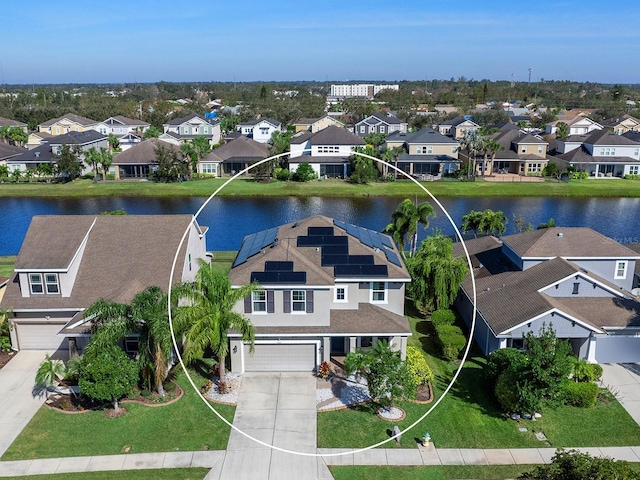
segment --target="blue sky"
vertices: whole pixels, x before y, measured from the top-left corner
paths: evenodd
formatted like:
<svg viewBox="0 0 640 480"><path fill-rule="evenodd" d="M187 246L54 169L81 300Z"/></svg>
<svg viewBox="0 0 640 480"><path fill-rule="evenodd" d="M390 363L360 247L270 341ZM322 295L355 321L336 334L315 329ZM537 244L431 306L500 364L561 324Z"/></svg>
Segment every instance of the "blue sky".
<svg viewBox="0 0 640 480"><path fill-rule="evenodd" d="M590 81L609 83L640 83L640 1L612 4L587 0L579 2L545 1L529 2L484 0L448 2L426 0L348 1L325 0L318 2L285 1L181 0L113 0L106 2L60 0L56 2L35 0L5 3L0 11L1 36L0 51L1 83L87 83L184 81L389 80L410 80L459 78L494 79L526 81L530 67L532 81L543 79Z"/></svg>

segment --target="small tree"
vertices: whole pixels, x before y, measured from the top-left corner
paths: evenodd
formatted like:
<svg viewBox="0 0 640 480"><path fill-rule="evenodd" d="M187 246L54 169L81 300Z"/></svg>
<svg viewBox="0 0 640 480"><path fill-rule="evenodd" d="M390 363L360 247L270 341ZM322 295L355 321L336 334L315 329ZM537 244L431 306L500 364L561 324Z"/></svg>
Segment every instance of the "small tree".
<svg viewBox="0 0 640 480"><path fill-rule="evenodd" d="M86 353L79 368L79 379L78 384L81 392L93 400L102 401L111 401L117 413L119 410L118 400L130 392L137 383L138 377L138 367L134 361L129 359L127 355L116 345L106 345L97 352L90 355Z"/></svg>
<svg viewBox="0 0 640 480"><path fill-rule="evenodd" d="M561 139L566 137L569 136L569 129L568 125L564 122L558 122L556 126L556 138L557 138Z"/></svg>
<svg viewBox="0 0 640 480"><path fill-rule="evenodd" d="M120 141L118 137L111 133L108 136L109 149L110 153L119 148L120 144Z"/></svg>
<svg viewBox="0 0 640 480"><path fill-rule="evenodd" d="M63 177L71 180L79 176L82 172L82 165L79 160L79 156L82 151L76 146L63 145L59 154L53 156L57 159L56 167L57 173Z"/></svg>
<svg viewBox="0 0 640 480"><path fill-rule="evenodd" d="M494 211L490 209L487 209L483 211L471 211L462 217L462 227L463 233L467 233L469 231L473 231L475 237L479 234L488 234L500 236L505 232L508 220L502 211Z"/></svg>
<svg viewBox="0 0 640 480"><path fill-rule="evenodd" d="M300 182L307 182L316 178L317 178L317 173L313 169L310 164L304 162L299 165L297 169L293 175L293 180Z"/></svg>
<svg viewBox="0 0 640 480"><path fill-rule="evenodd" d="M351 155L349 158L351 162L352 173L349 178L352 183L361 184L366 184L376 179L378 175L378 171L372 159L359 155ZM379 152L369 147L363 149L362 147L356 147L355 152L363 153L375 157L379 156Z"/></svg>
<svg viewBox="0 0 640 480"><path fill-rule="evenodd" d="M35 379L36 383L44 386L47 393L46 392L47 399L49 394L49 388L53 387L55 383L63 380L66 374L66 369L64 363L60 360L53 360L47 353L45 359L40 365L37 371Z"/></svg>
<svg viewBox="0 0 640 480"><path fill-rule="evenodd" d="M161 133L159 129L152 125L144 132L143 139L157 138L159 137Z"/></svg>

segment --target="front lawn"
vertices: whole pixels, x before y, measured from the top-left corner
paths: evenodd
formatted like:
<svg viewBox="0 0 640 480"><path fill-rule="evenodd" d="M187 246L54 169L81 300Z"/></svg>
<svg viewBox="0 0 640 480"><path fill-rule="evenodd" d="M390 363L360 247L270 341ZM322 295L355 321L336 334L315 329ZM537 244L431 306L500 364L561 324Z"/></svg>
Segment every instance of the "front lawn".
<svg viewBox="0 0 640 480"><path fill-rule="evenodd" d="M404 467L398 466L331 466L330 470L335 480L355 480L359 479L376 480L398 479L409 480L448 480L454 478L492 479L501 478L515 478L525 472L533 470L536 466L528 465L492 465L490 466L431 466L427 467L421 466Z"/></svg>
<svg viewBox="0 0 640 480"><path fill-rule="evenodd" d="M211 412L192 388L184 374L179 372L176 379L185 392L183 398L173 404L160 407L151 407L130 403L121 404L129 410L124 416L114 419L107 418L102 410L78 414L66 414L42 407L3 456L1 460L14 460L57 457L122 454L128 446L130 453L140 453L178 451L219 450L226 449L230 429ZM235 407L215 404L216 409L229 421L233 420ZM204 380L201 376L195 376L196 385Z"/></svg>
<svg viewBox="0 0 640 480"><path fill-rule="evenodd" d="M123 471L77 472L79 473L66 473L46 475L39 475L21 476L20 480L119 480L123 478L137 480L201 480L206 476L209 470L205 468L169 468L167 469L133 470Z"/></svg>
<svg viewBox="0 0 640 480"><path fill-rule="evenodd" d="M415 448L416 442L425 432L429 432L435 445L441 448L504 448L636 445L640 436L640 428L614 398L606 392L600 395L597 406L591 409L572 407L547 408L542 411L543 418L535 422L529 421L514 422L503 415L485 383L482 370L486 360L476 349L472 349L470 357L465 364L455 385L438 407L412 430L403 435L402 444L403 448ZM362 448L387 439L394 424L379 419L373 412L373 407L369 404L352 409L318 414L318 446L322 448ZM436 398L440 398L451 378L456 365L448 364L435 356L436 351L430 323L415 316L409 318L414 334L409 340L409 345L421 346L436 378L433 385ZM397 402L407 413L406 419L396 424L402 429L408 427L427 411L432 405L420 405L408 402ZM532 431L541 431L547 436L548 443L537 440ZM520 432L517 427L527 427L527 432ZM389 448L393 446L392 441L382 447Z"/></svg>

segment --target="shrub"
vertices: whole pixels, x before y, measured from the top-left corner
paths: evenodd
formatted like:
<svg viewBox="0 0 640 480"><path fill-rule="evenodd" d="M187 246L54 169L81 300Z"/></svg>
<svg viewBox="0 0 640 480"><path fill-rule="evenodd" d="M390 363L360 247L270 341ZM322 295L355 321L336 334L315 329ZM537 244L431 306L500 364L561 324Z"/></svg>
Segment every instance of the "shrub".
<svg viewBox="0 0 640 480"><path fill-rule="evenodd" d="M116 175L111 173L105 175L106 180L114 180L116 179Z"/></svg>
<svg viewBox="0 0 640 480"><path fill-rule="evenodd" d="M433 312L431 316L431 320L433 324L436 328L441 325L452 325L455 321L455 314L451 310L445 309L441 309Z"/></svg>
<svg viewBox="0 0 640 480"><path fill-rule="evenodd" d="M212 381L211 380L207 380L204 384L201 389L201 393L206 394L213 386L214 385Z"/></svg>
<svg viewBox="0 0 640 480"><path fill-rule="evenodd" d="M325 379L329 376L330 372L330 366L328 362L324 361L323 361L318 369L317 373L317 377Z"/></svg>
<svg viewBox="0 0 640 480"><path fill-rule="evenodd" d="M451 362L457 359L459 353L466 344L466 339L459 327L452 325L442 325L435 328L441 345L443 357Z"/></svg>
<svg viewBox="0 0 640 480"><path fill-rule="evenodd" d="M91 172L89 172L84 174L80 177L83 179L86 179L93 180L95 175Z"/></svg>
<svg viewBox="0 0 640 480"><path fill-rule="evenodd" d="M599 389L595 383L589 382L578 382L566 381L561 384L561 394L565 404L585 408L590 408L595 405Z"/></svg>
<svg viewBox="0 0 640 480"><path fill-rule="evenodd" d="M151 397L152 393L151 391L145 389L140 392L140 396L144 398L148 398Z"/></svg>
<svg viewBox="0 0 640 480"><path fill-rule="evenodd" d="M293 175L293 180L301 182L307 182L316 178L317 178L317 173L313 169L308 163L301 163Z"/></svg>
<svg viewBox="0 0 640 480"><path fill-rule="evenodd" d="M508 368L500 374L496 382L494 392L497 400L505 412L514 412L519 411L519 407L518 403L519 397L517 382L519 374L516 368Z"/></svg>
<svg viewBox="0 0 640 480"><path fill-rule="evenodd" d="M599 380L602 375L603 371L602 367L597 364L590 364L585 360L576 358L574 362L573 369L573 379L577 382L595 382Z"/></svg>
<svg viewBox="0 0 640 480"><path fill-rule="evenodd" d="M485 368L485 373L488 381L494 385L498 378L509 366L521 364L524 360L524 355L518 350L514 348L504 348L492 352L487 358L487 362Z"/></svg>
<svg viewBox="0 0 640 480"><path fill-rule="evenodd" d="M274 171L274 176L277 180L282 181L287 181L291 180L292 176L292 173L287 169L280 168L276 168Z"/></svg>
<svg viewBox="0 0 640 480"><path fill-rule="evenodd" d="M640 174L628 174L624 176L625 179L636 180L640 180Z"/></svg>
<svg viewBox="0 0 640 480"><path fill-rule="evenodd" d="M408 346L406 350L406 356L407 370L412 377L416 385L421 385L433 381L433 373L424 356L419 349L413 346Z"/></svg>

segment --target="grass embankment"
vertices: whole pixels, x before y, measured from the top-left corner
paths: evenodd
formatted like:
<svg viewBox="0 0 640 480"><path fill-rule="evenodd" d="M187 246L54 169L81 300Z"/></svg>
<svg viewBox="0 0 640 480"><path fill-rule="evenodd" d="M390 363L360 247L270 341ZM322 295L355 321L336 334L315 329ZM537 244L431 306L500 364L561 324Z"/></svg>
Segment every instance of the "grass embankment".
<svg viewBox="0 0 640 480"><path fill-rule="evenodd" d="M592 410L572 407L547 408L541 411L543 417L535 422L527 421L515 422L505 417L486 387L483 374L485 359L477 350L473 349L452 389L435 410L412 430L402 436L403 448L413 448L425 432L429 432L436 446L442 448L515 448L609 446L636 445L640 436L640 428L613 396L603 389L597 404ZM329 448L361 448L388 439L393 424L381 420L375 415L371 403L357 408L318 414L318 446ZM409 344L422 348L435 376L433 384L436 399L440 397L450 381L456 365L448 364L439 358L430 321L411 315L409 319L414 334L409 339ZM405 429L423 415L432 405L420 405L408 402L397 402L407 413L407 418L397 424L401 429ZM541 431L548 437L548 443L537 440L533 431ZM517 427L526 427L528 431L521 433ZM382 447L389 448L394 445L391 441Z"/></svg>
<svg viewBox="0 0 640 480"><path fill-rule="evenodd" d="M19 476L20 480L119 480L125 478L129 480L201 480L208 474L209 470L205 468L170 468L166 469L133 470L115 471L85 472L42 475Z"/></svg>
<svg viewBox="0 0 640 480"><path fill-rule="evenodd" d="M178 366L177 381L185 391L185 395L178 401L170 405L159 407L152 407L129 403L122 404L128 411L123 417L108 419L103 411L94 411L78 414L67 414L42 407L2 457L2 460L15 460L60 457L122 454L128 446L131 453L214 450L226 450L230 429L202 402ZM233 421L235 406L215 405L216 410L227 420ZM195 374L194 379L196 385L205 381L203 376Z"/></svg>
<svg viewBox="0 0 640 480"><path fill-rule="evenodd" d="M476 182L463 182L451 179L435 182L423 182L424 186L435 196L452 197L511 197L522 196L545 197L640 197L640 180L601 179L575 180L567 183L555 181L514 183L487 182L479 177ZM49 184L9 183L0 184L0 197L84 197L119 196L209 196L227 180L218 178L166 184L146 181L111 181L94 183L90 180L79 179L67 184ZM426 196L423 190L409 180L403 180L386 183L374 183L367 185L356 185L340 180L313 181L306 183L274 181L270 183L262 183L247 179L239 179L232 182L220 192L219 196L310 196L333 197L366 196Z"/></svg>
<svg viewBox="0 0 640 480"><path fill-rule="evenodd" d="M0 256L0 277L9 277L13 271L15 261L17 257L15 256Z"/></svg>

